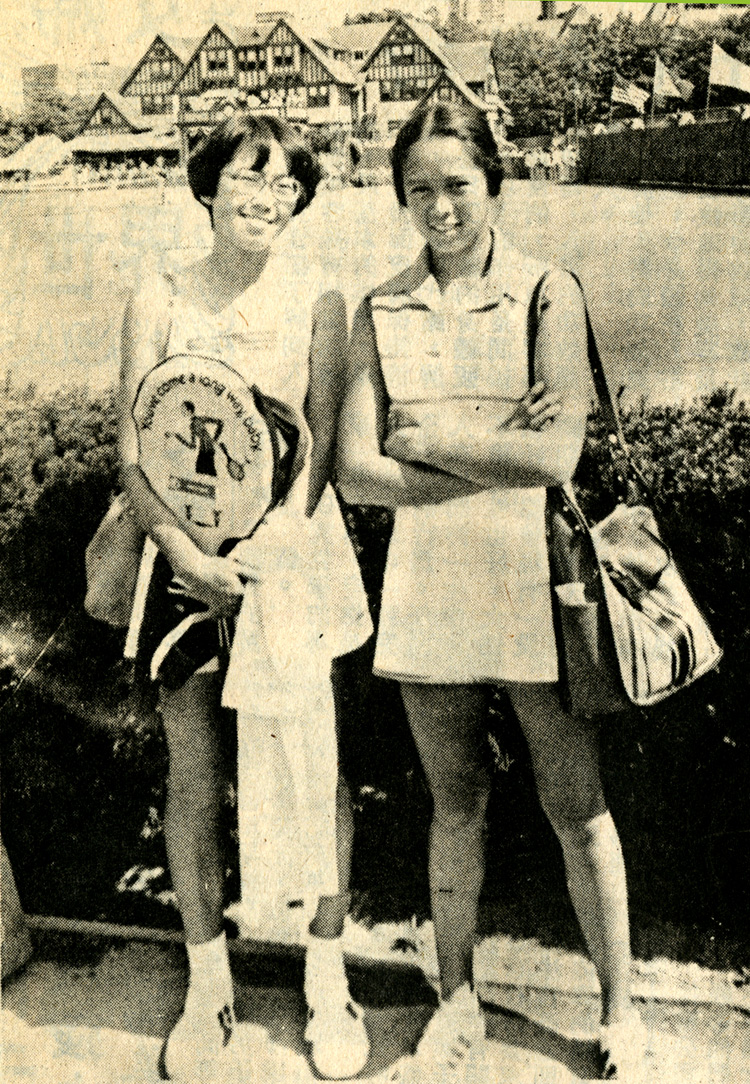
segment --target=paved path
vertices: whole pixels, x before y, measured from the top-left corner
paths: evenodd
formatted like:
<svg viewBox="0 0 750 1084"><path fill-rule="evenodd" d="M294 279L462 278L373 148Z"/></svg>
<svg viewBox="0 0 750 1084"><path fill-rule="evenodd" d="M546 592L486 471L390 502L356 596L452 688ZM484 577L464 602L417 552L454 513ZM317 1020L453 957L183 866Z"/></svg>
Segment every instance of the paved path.
<svg viewBox="0 0 750 1084"><path fill-rule="evenodd" d="M131 942L104 941L45 934L26 970L6 984L3 995L4 1084L149 1084L158 1080L156 1066L162 1041L181 1008L186 979L183 952L179 946ZM496 986L487 1012L489 1041L486 1064L477 1068L473 1084L565 1084L590 1079L593 1069L591 1036L596 1019L596 1002L592 997ZM651 1037L647 1079L650 1084L743 1084L750 1081L750 1018L738 1007L644 1000L639 1005ZM315 1079L304 1057L300 960L242 956L233 958L241 1039L248 1052L248 1084L302 1084ZM389 1068L415 1043L432 1011L435 995L418 970L369 966L352 970L353 993L365 1005L374 1054L363 1076L385 1081Z"/></svg>

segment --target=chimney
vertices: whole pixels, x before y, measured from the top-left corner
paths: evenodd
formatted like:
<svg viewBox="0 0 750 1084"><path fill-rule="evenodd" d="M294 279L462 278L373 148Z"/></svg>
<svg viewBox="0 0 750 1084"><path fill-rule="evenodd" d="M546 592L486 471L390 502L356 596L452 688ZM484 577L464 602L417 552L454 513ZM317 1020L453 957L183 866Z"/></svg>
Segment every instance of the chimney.
<svg viewBox="0 0 750 1084"><path fill-rule="evenodd" d="M542 0L541 5L541 20L551 20L557 18L557 5L556 0Z"/></svg>

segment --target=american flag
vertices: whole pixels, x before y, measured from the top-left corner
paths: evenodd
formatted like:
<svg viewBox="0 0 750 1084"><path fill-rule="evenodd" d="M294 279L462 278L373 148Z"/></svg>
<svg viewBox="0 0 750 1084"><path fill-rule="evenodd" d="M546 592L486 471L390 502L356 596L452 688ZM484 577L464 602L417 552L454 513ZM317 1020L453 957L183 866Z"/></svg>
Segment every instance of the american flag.
<svg viewBox="0 0 750 1084"><path fill-rule="evenodd" d="M630 105L642 113L645 111L645 103L649 97L649 92L643 90L634 84L627 81L615 72L611 95L611 101L615 103Z"/></svg>

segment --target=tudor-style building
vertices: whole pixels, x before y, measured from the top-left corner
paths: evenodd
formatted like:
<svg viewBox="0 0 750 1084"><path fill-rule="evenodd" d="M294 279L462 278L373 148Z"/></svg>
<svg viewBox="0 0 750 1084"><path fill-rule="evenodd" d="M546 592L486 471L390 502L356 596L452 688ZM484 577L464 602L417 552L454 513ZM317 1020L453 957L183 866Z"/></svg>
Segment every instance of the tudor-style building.
<svg viewBox="0 0 750 1084"><path fill-rule="evenodd" d="M429 24L400 15L395 21L385 26L383 37L363 63L360 70L361 92L359 106L362 115L374 115L381 130L388 131L398 127L433 89L439 96L465 99L482 108L501 130L508 111L499 99L490 56L491 43L483 42L454 45L445 42Z"/></svg>
<svg viewBox="0 0 750 1084"><path fill-rule="evenodd" d="M198 39L183 38L158 34L119 90L121 95L130 99L144 116L159 115L176 115L179 101L174 91L174 87L199 43Z"/></svg>
<svg viewBox="0 0 750 1084"><path fill-rule="evenodd" d="M345 63L328 55L283 16L272 24L262 22L250 27L232 27L225 24L214 24L195 50L173 88L180 101L179 125L185 134L183 150L188 151L195 139L213 123L224 105L236 101L238 93L245 107L315 124L351 125L357 77Z"/></svg>
<svg viewBox="0 0 750 1084"><path fill-rule="evenodd" d="M120 90L144 117L160 113L175 115L182 134L181 151L183 161L198 138L216 124L226 110L238 105L317 125L350 126L365 117L385 135L400 125L422 99L431 94L444 99L462 97L483 109L502 132L506 111L498 96L488 42L447 44L428 23L402 15L389 22L343 26L312 37L302 32L284 13L271 13L246 28L216 22L202 39L195 41L158 34Z"/></svg>

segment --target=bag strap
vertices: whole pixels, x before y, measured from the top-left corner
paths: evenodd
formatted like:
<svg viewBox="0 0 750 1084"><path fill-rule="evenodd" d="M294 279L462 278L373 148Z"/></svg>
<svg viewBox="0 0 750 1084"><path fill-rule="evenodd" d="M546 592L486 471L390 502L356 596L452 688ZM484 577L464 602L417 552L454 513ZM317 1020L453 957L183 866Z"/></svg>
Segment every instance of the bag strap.
<svg viewBox="0 0 750 1084"><path fill-rule="evenodd" d="M581 281L573 271L567 271L580 288L583 297L587 337L587 355L595 389L608 439L610 453L615 461L618 453L625 459L626 474L618 476L625 488L628 481L634 481L648 495L648 487L640 472L633 462L625 438L618 411L611 393L595 336ZM536 382L535 371L535 351L541 313L541 297L551 271L546 271L536 283L529 306L528 321L528 367L530 388Z"/></svg>

